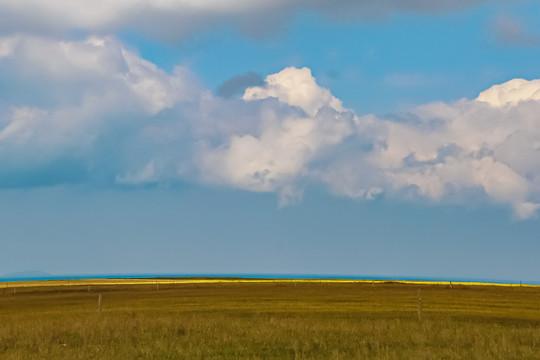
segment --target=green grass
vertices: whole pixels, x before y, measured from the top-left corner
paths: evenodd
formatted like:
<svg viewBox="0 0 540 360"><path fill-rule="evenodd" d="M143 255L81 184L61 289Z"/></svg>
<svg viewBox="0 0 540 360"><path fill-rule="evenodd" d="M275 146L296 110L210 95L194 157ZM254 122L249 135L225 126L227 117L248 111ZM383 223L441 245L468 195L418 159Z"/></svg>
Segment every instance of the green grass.
<svg viewBox="0 0 540 360"><path fill-rule="evenodd" d="M481 286L460 286L385 284L332 284L304 283L292 284L222 283L204 284L160 285L158 292L155 285L92 286L90 293L86 286L40 287L9 289L3 293L0 289L0 359L298 359L540 359L540 288ZM422 322L418 317L418 288L422 297ZM102 312L97 311L97 299L100 292L103 300Z"/></svg>

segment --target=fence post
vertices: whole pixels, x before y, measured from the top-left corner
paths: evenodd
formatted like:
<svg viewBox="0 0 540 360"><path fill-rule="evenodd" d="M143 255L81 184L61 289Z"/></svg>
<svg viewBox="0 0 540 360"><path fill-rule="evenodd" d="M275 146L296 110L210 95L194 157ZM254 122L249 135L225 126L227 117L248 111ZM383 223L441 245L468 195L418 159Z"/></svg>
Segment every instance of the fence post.
<svg viewBox="0 0 540 360"><path fill-rule="evenodd" d="M421 321L422 321L422 302L422 298L421 289L419 289L418 292L418 301L417 308L418 320Z"/></svg>

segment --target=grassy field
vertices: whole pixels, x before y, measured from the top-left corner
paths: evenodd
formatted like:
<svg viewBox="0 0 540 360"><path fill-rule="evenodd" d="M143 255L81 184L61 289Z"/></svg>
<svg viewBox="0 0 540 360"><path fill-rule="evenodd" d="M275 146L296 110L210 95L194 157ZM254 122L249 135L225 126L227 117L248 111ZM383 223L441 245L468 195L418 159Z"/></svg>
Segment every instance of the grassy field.
<svg viewBox="0 0 540 360"><path fill-rule="evenodd" d="M115 280L23 283L0 284L0 359L368 359L540 359L540 287L518 287L433 284L366 282L226 282L194 281L190 283L162 279L158 285L155 280ZM97 307L101 293L101 312Z"/></svg>

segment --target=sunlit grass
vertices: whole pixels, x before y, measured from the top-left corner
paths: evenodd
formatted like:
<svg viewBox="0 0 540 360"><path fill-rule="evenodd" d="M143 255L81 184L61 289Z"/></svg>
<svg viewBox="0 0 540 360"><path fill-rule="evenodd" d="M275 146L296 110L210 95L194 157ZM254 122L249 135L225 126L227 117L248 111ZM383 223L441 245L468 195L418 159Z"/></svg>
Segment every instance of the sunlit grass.
<svg viewBox="0 0 540 360"><path fill-rule="evenodd" d="M10 290L0 297L0 359L58 358L63 359L132 359L136 358L175 359L540 359L540 288L485 286L396 284L392 283L306 282L243 282L195 283L161 283L157 288L155 280L148 279L144 284L121 284L112 280L89 286L82 282L76 285L19 287L14 295ZM422 295L422 322L418 318L418 288ZM102 294L102 312L98 311L98 294Z"/></svg>
<svg viewBox="0 0 540 360"><path fill-rule="evenodd" d="M492 286L515 287L540 287L540 285L505 283L473 282L430 281L412 280L375 280L353 279L297 279L277 278L275 279L267 278L191 278L152 278L132 279L128 278L124 279L80 279L26 281L0 282L0 289L7 288L58 286L69 286L78 285L82 286L93 285L162 285L197 284L240 283L272 283L289 284L308 283L331 284L369 284L373 285L386 284L431 285L468 286Z"/></svg>

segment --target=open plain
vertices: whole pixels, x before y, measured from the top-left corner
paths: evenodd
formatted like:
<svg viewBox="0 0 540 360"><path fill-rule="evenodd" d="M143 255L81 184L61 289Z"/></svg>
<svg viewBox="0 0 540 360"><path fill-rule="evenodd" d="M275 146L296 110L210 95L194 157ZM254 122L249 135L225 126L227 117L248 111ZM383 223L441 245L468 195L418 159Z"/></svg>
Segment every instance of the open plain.
<svg viewBox="0 0 540 360"><path fill-rule="evenodd" d="M540 359L540 286L506 286L439 283L329 280L159 279L105 280L101 279L8 283L0 283L0 359L321 359Z"/></svg>

